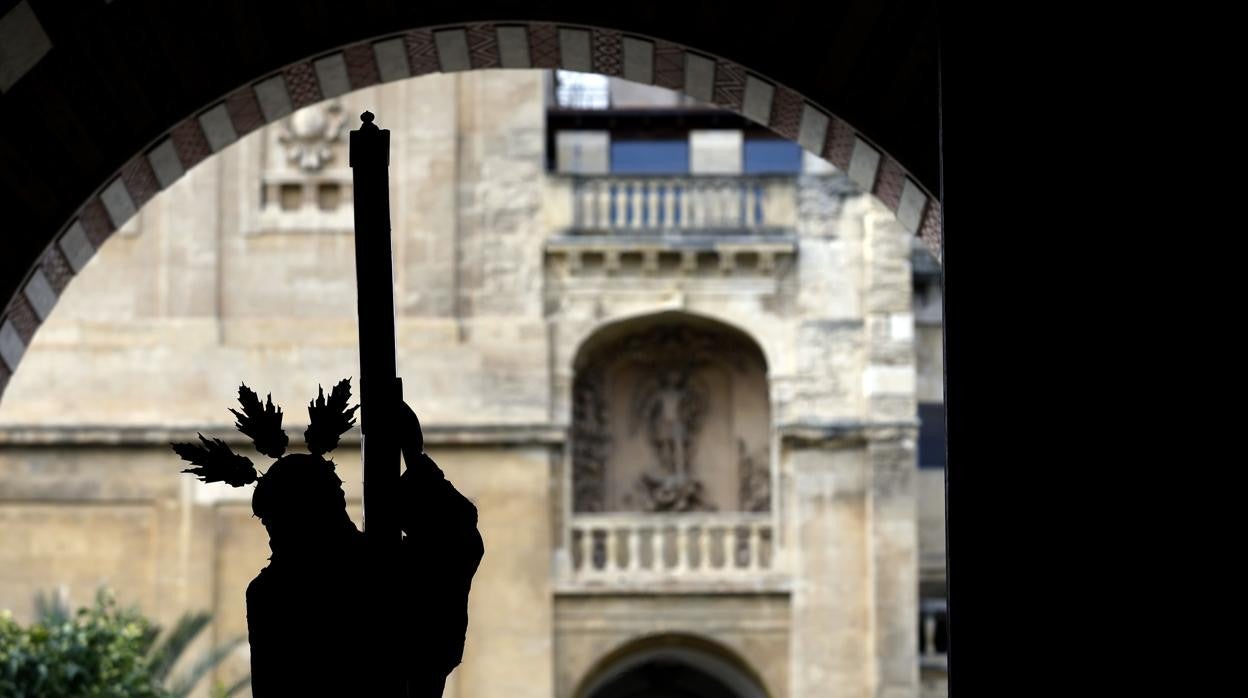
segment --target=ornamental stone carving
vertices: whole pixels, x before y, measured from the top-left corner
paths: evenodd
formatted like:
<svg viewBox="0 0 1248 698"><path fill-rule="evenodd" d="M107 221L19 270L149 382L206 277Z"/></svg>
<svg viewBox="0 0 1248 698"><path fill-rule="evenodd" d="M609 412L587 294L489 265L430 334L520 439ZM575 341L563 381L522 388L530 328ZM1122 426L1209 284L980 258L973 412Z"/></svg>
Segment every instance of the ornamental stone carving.
<svg viewBox="0 0 1248 698"><path fill-rule="evenodd" d="M644 321L630 334L611 329L612 340L590 341L580 362L573 387L572 472L573 507L576 512L620 511L681 512L724 510L768 511L770 498L769 417L765 363L758 347L741 333L705 320L684 321L679 314L662 321Z"/></svg>
<svg viewBox="0 0 1248 698"><path fill-rule="evenodd" d="M334 158L333 144L341 140L346 130L347 118L341 101L334 101L324 105L313 105L299 110L282 122L282 131L278 137L285 150L286 160L305 173L316 173Z"/></svg>

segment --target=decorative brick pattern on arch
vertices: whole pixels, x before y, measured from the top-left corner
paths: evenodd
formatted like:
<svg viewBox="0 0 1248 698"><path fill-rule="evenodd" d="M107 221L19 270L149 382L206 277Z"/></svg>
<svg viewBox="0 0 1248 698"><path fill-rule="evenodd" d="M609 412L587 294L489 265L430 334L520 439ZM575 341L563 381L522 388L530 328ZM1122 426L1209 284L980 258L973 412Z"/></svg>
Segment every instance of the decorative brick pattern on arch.
<svg viewBox="0 0 1248 698"><path fill-rule="evenodd" d="M79 217L87 237L95 248L97 249L116 231L101 200L96 196L86 204L81 211Z"/></svg>
<svg viewBox="0 0 1248 698"><path fill-rule="evenodd" d="M877 176L873 193L892 211L896 211L900 202L902 190L905 185L905 170L892 158L885 155Z"/></svg>
<svg viewBox="0 0 1248 698"><path fill-rule="evenodd" d="M769 126L774 131L785 138L796 141L798 137L804 101L800 94L788 88L777 85L775 89Z"/></svg>
<svg viewBox="0 0 1248 698"><path fill-rule="evenodd" d="M846 122L833 116L830 119L822 157L834 166L844 172L848 172L856 136L855 132Z"/></svg>
<svg viewBox="0 0 1248 698"><path fill-rule="evenodd" d="M466 26L466 34L470 60L473 69L486 69L501 68L501 59L497 39L497 31L494 23L477 23Z"/></svg>
<svg viewBox="0 0 1248 698"><path fill-rule="evenodd" d="M139 156L134 158L122 168L121 176L136 209L141 207L160 191L160 187L149 162L145 156Z"/></svg>
<svg viewBox="0 0 1248 698"><path fill-rule="evenodd" d="M343 55L351 88L357 90L377 84L381 80L371 45L367 43L359 43L344 48Z"/></svg>
<svg viewBox="0 0 1248 698"><path fill-rule="evenodd" d="M230 94L225 100L226 108L237 135L241 137L265 125L264 117L253 89L250 84Z"/></svg>
<svg viewBox="0 0 1248 698"><path fill-rule="evenodd" d="M172 143L184 170L188 171L211 155L211 148L197 118L190 118L176 125L170 132Z"/></svg>
<svg viewBox="0 0 1248 698"><path fill-rule="evenodd" d="M714 83L714 102L720 106L738 112L742 111L744 98L746 74L744 67L725 60L719 60L716 65Z"/></svg>
<svg viewBox="0 0 1248 698"><path fill-rule="evenodd" d="M321 101L324 95L311 57L256 79L229 94L223 103L238 138L266 124L254 87L259 81L281 75L292 107L296 109ZM176 124L166 133L185 173L214 153L197 115ZM653 43L652 84L681 92L685 89L685 66L688 47L659 39L644 39ZM567 28L589 31L592 69L601 75L622 76L624 35L618 30L567 25ZM806 100L800 93L775 83L767 126L781 136L796 141L799 137ZM727 59L710 56L715 63L711 98L716 105L740 113L744 108L746 68ZM474 69L502 68L497 26L491 21L446 28L464 30L468 44L470 65ZM139 152L106 181L111 182L119 176L136 209L147 203L161 188L146 154ZM557 69L561 65L559 25L547 22L515 23L526 28L532 69ZM391 39L401 36L412 77L441 71L441 66L432 29L424 28L388 35ZM371 40L341 48L350 88L356 91L382 82ZM858 134L844 121L830 114L820 156L842 171L848 171ZM897 161L883 151L872 193L890 210L897 212L908 175ZM84 204L76 217L91 244L98 249L116 230L98 194ZM73 279L73 268L58 245L59 234L36 262L56 294L61 294ZM0 314L0 324L9 321L25 344L29 344L39 323L38 316L20 289ZM928 198L916 236L941 260L941 203L928 193ZM0 360L0 395L12 374ZM807 141L814 144L813 134L807 134Z"/></svg>
<svg viewBox="0 0 1248 698"><path fill-rule="evenodd" d="M322 94L319 82L314 68L309 61L286 67L283 71L292 107L298 109L313 104L322 100Z"/></svg>
<svg viewBox="0 0 1248 698"><path fill-rule="evenodd" d="M623 71L623 55L622 32L603 29L594 29L591 33L592 57L594 71L602 75L615 76L621 76Z"/></svg>
<svg viewBox="0 0 1248 698"><path fill-rule="evenodd" d="M404 43L407 50L408 61L412 77L440 71L440 65L432 30L428 29L409 31L403 35Z"/></svg>
<svg viewBox="0 0 1248 698"><path fill-rule="evenodd" d="M534 23L529 25L528 32L532 68L558 69L560 65L560 54L557 28L554 24L544 23Z"/></svg>
<svg viewBox="0 0 1248 698"><path fill-rule="evenodd" d="M681 46L656 39L654 43L654 85L680 91L684 89L684 58L685 50Z"/></svg>
<svg viewBox="0 0 1248 698"><path fill-rule="evenodd" d="M38 317L23 293L19 291L13 298L6 309L5 317L12 322L14 328L25 345L29 347L39 323Z"/></svg>
<svg viewBox="0 0 1248 698"><path fill-rule="evenodd" d="M941 250L941 203L933 198L929 198L927 209L919 233L920 238L938 261L942 261Z"/></svg>
<svg viewBox="0 0 1248 698"><path fill-rule="evenodd" d="M74 276L73 269L60 250L58 245L54 244L48 248L40 259L39 265L52 288L56 291L58 297L65 289Z"/></svg>

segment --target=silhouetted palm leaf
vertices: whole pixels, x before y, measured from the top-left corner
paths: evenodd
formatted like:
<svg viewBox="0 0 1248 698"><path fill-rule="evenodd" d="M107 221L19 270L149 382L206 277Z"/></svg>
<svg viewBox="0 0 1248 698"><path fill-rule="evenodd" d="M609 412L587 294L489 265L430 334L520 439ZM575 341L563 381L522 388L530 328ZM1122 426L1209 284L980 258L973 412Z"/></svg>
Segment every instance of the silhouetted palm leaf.
<svg viewBox="0 0 1248 698"><path fill-rule="evenodd" d="M327 401L322 388L318 385L318 398L309 404L309 426L305 432L305 441L312 454L323 454L332 450L338 445L340 436L351 428L355 423L353 416L359 405L347 409L347 404L351 395L350 378L341 380L333 389Z"/></svg>
<svg viewBox="0 0 1248 698"><path fill-rule="evenodd" d="M181 472L194 474L204 482L212 482L223 481L237 488L255 481L258 474L249 458L234 453L226 443L220 439L207 439L201 434L197 434L203 446L192 443L171 443L173 449L182 459L200 467L186 469Z"/></svg>
<svg viewBox="0 0 1248 698"><path fill-rule="evenodd" d="M257 450L261 453L274 458L279 458L285 451L289 440L281 426L283 415L280 407L275 407L271 399L271 393L266 398L266 404L262 405L257 394L244 384L239 387L239 402L243 409L243 413L230 409L236 418L236 427L252 439Z"/></svg>

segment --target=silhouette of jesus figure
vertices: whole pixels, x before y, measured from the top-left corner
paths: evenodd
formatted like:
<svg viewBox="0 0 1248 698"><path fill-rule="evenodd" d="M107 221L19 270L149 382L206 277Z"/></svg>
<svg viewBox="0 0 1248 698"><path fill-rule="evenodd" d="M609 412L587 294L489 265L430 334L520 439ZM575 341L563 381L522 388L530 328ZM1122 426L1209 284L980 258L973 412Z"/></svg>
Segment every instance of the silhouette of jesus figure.
<svg viewBox="0 0 1248 698"><path fill-rule="evenodd" d="M312 423L305 435L311 453L283 454L287 438L280 428L281 410L259 400L245 385L239 391L244 414L236 413L239 429L251 436L259 452L279 458L264 474L257 474L249 459L233 453L221 440L200 438L203 445L173 444L180 456L199 467L186 470L206 481L224 481L236 486L257 482L251 505L270 535L271 561L247 587L246 598L253 695L258 696L391 696L398 685L411 698L441 697L445 679L462 659L467 623L467 600L472 578L484 553L474 505L456 491L424 449L420 425L415 413L404 403L398 419L405 470L400 479L398 503L404 537L397 560L378 559L347 514L345 494L332 462L323 455L337 445L338 437L352 425L348 381L342 381L326 403L323 396L308 407ZM376 579L393 579L393 594L376 594Z"/></svg>

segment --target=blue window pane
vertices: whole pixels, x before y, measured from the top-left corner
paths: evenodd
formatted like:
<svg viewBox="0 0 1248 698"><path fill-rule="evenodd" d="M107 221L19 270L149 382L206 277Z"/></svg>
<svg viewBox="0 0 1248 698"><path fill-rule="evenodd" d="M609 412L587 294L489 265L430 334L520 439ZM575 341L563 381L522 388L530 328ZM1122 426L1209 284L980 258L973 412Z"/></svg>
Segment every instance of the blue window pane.
<svg viewBox="0 0 1248 698"><path fill-rule="evenodd" d="M611 146L611 162L610 169L612 173L637 174L680 174L689 172L689 146L686 140L665 140L663 141L612 141Z"/></svg>
<svg viewBox="0 0 1248 698"><path fill-rule="evenodd" d="M802 167L802 151L799 145L793 142L784 140L747 140L744 144L744 152L743 171L748 174L782 173L789 174L801 173Z"/></svg>
<svg viewBox="0 0 1248 698"><path fill-rule="evenodd" d="M944 403L918 403L918 417L920 422L919 435L917 447L918 465L922 468L944 468L946 463L945 418Z"/></svg>

